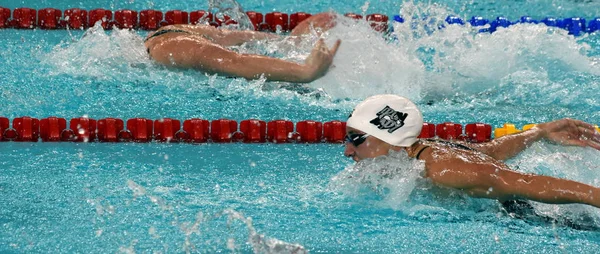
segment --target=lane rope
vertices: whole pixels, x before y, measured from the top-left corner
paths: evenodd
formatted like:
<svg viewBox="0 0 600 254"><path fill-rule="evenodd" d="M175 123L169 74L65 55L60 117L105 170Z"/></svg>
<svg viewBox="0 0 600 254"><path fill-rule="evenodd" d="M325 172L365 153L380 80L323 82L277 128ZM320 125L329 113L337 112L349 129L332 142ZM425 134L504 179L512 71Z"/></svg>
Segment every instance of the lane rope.
<svg viewBox="0 0 600 254"><path fill-rule="evenodd" d="M126 9L113 11L105 9L86 10L77 8L73 8L62 11L55 8L45 8L37 10L25 7L12 10L0 6L0 28L33 29L37 28L44 29L85 29L93 26L96 22L100 22L105 31L116 27L120 29L132 29L155 30L163 26L175 24L191 24L206 23L216 27L224 25L236 24L238 22L225 15L221 18L207 11L199 10L189 12L180 10L170 10L164 13L159 10L147 10L137 11ZM593 33L600 30L600 17L594 18L588 22L583 18L579 17L560 18L546 17L538 21L529 16L523 16L518 20L512 21L501 15L492 20L477 16L473 16L467 21L453 14L445 19L445 25L464 25L468 23L473 27L482 27L477 30L482 33L493 33L499 28L503 28L522 23L545 24L546 26L564 29L574 36L579 36L585 33ZM279 31L286 32L290 31L300 22L313 15L305 12L298 12L290 14L279 12L262 13L253 11L245 12L254 26L254 30L275 32ZM399 15L393 15L391 19L385 14L374 13L363 16L355 13L346 13L345 16L355 19L363 19L370 23L371 27L377 31L384 32L391 32L394 22L404 23L405 19Z"/></svg>
<svg viewBox="0 0 600 254"><path fill-rule="evenodd" d="M329 121L324 123L312 120L304 120L295 123L289 120L273 120L268 122L257 119L248 119L238 122L234 120L226 119L209 120L196 118L188 119L181 121L176 119L164 118L153 120L145 118L132 118L125 121L118 118L104 118L98 120L86 117L71 118L68 122L65 118L51 117L40 119L26 116L15 118L11 121L5 117L0 117L0 141L35 142L106 142L148 142L229 143L233 142L258 143L344 143L346 128L346 123L338 120ZM471 123L464 125L452 122L447 122L436 124L425 122L418 138L437 138L449 140L458 140L477 143L489 141L493 138L528 130L536 124L528 124L519 129L513 124L507 123L500 127L493 129L490 124L482 123ZM600 128L595 127L600 133Z"/></svg>

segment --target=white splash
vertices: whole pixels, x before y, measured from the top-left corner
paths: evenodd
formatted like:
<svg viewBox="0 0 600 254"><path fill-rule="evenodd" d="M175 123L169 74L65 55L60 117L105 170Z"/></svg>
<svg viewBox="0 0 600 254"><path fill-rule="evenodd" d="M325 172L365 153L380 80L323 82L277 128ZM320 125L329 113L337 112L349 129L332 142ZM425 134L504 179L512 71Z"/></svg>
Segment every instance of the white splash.
<svg viewBox="0 0 600 254"><path fill-rule="evenodd" d="M127 30L114 29L110 34L103 30L99 21L95 26L85 31L82 37L78 39L72 38L73 41L64 41L58 45L46 56L42 60L44 63L55 67L51 74L55 75L64 74L75 76L99 77L100 78L123 74L125 70L132 68L152 64L147 55L142 38L133 31Z"/></svg>
<svg viewBox="0 0 600 254"><path fill-rule="evenodd" d="M344 17L338 17L336 26L325 34L328 45L332 45L335 40L341 38L342 42L329 73L322 78L311 83L310 87L323 89L326 93L335 98L361 98L380 93L392 93L401 94L413 100L419 100L425 80L425 68L423 64L414 54L410 54L407 49L390 43L380 33L373 30L365 20L355 20Z"/></svg>
<svg viewBox="0 0 600 254"><path fill-rule="evenodd" d="M360 199L363 198L369 198L374 195L382 201L376 202L383 206L398 209L404 206L409 197L417 185L419 179L423 179L421 175L424 171L424 162L409 158L405 151L390 151L390 154L386 156L381 156L371 159L365 159L354 165L349 166L332 178L329 187L334 191L340 192L346 196Z"/></svg>

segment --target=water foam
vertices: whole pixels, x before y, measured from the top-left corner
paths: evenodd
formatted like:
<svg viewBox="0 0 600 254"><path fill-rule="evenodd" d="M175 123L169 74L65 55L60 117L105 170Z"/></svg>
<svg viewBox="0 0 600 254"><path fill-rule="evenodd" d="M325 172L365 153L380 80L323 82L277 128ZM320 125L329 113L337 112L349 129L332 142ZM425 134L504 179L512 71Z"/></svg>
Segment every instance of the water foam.
<svg viewBox="0 0 600 254"><path fill-rule="evenodd" d="M123 69L128 69L133 66L144 65L150 65L151 63L146 54L141 37L128 30L115 29L111 34L107 34L102 28L99 21L95 26L87 30L80 39L71 38L73 42L69 40L63 42L56 46L44 59L47 59L45 63L53 66L54 68L50 74L65 74L74 76L107 77L111 77L116 78L124 73Z"/></svg>
<svg viewBox="0 0 600 254"><path fill-rule="evenodd" d="M362 160L354 165L347 166L344 170L332 178L330 184L331 191L341 192L343 195L365 201L372 202L376 205L395 209L399 209L405 206L411 194L415 188L424 170L424 165L422 161L412 159L403 151L397 152L391 150L389 155L368 159Z"/></svg>

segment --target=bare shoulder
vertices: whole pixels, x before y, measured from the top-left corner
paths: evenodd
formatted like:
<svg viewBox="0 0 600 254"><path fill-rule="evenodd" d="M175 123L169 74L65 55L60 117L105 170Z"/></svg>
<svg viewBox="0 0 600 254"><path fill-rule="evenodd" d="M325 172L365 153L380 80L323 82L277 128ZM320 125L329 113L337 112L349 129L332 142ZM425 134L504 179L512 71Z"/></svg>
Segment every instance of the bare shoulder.
<svg viewBox="0 0 600 254"><path fill-rule="evenodd" d="M477 171L485 168L504 167L503 163L491 157L486 154L476 150L471 150L433 144L421 157L425 162L426 171L428 175L433 174L440 174L447 173L450 171L460 172Z"/></svg>

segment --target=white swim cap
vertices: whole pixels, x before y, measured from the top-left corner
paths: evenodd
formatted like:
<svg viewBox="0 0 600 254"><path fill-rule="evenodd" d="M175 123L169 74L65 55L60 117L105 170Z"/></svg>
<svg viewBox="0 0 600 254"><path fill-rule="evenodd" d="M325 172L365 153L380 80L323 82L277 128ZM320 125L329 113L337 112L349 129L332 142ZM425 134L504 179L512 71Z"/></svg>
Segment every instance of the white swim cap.
<svg viewBox="0 0 600 254"><path fill-rule="evenodd" d="M361 131L376 137L387 143L395 146L408 147L415 143L421 131L423 124L423 118L421 112L413 102L403 97L390 94L378 95L370 97L357 105L347 121L347 126Z"/></svg>

